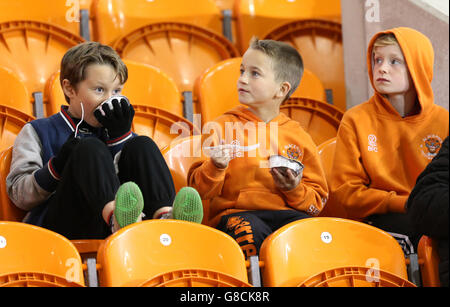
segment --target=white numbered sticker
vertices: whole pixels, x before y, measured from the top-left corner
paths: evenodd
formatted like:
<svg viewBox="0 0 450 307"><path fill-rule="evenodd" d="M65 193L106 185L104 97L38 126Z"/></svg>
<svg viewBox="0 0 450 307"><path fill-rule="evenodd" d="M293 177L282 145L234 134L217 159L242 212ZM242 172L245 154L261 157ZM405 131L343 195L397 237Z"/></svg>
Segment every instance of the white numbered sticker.
<svg viewBox="0 0 450 307"><path fill-rule="evenodd" d="M321 235L321 240L325 243L331 243L332 239L332 237L330 233L328 232L322 232Z"/></svg>
<svg viewBox="0 0 450 307"><path fill-rule="evenodd" d="M2 236L0 236L0 248L5 248L7 243L5 238Z"/></svg>
<svg viewBox="0 0 450 307"><path fill-rule="evenodd" d="M161 234L160 239L161 244L165 246L169 246L170 245L172 240L171 241L171 237L167 234Z"/></svg>

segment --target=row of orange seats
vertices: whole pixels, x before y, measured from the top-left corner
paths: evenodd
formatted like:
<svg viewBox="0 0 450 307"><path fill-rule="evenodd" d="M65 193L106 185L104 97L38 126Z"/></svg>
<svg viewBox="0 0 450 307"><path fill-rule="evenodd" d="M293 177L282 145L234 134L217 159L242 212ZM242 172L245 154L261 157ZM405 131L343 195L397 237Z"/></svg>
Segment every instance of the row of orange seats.
<svg viewBox="0 0 450 307"><path fill-rule="evenodd" d="M238 244L226 234L208 226L176 220L150 220L130 225L103 240L69 240L54 232L24 223L10 222L0 222L0 286L84 286L201 287L246 287L253 286L276 287L292 286L315 287L415 287L408 279L405 258L401 248L394 238L383 231L364 223L343 219L318 217L290 223L275 232L264 241L259 257L255 256L246 261ZM419 253L423 268L431 269L435 264L426 252L430 248L428 238L423 237L419 246ZM424 286L436 286L432 271L421 269Z"/></svg>
<svg viewBox="0 0 450 307"><path fill-rule="evenodd" d="M26 85L30 94L42 92L42 98L35 94L29 101L44 103L48 102L48 97L44 90L46 82L58 68L60 59L66 50L84 40L79 34L79 28L84 23L74 21L72 15L80 9L89 13L93 31L92 39L113 46L122 58L155 66L169 75L174 81L181 93L194 91L195 83L201 74L222 60L237 57L245 51L246 45L238 52L239 47L228 40L216 29L221 26L220 10L211 0L197 1L195 8L185 9L189 2L176 0L134 1L113 0L79 1L57 1L49 8L44 1L18 0L13 3L0 4L0 30L4 43L0 45L0 65L16 73ZM234 8L236 23L246 35L242 40L247 44L252 35L285 41L294 45L304 57L305 68L319 78L327 95L321 93L322 99L332 103L341 110L345 110L345 93L342 47L342 35L339 21L340 15L340 1L330 0L327 6L320 1L295 1L267 0L265 1L235 1ZM44 107L34 104L39 112L37 116L45 115ZM269 30L275 25L279 27L263 35L261 31ZM193 103L187 98L183 98L184 103ZM192 101L198 99L195 92Z"/></svg>

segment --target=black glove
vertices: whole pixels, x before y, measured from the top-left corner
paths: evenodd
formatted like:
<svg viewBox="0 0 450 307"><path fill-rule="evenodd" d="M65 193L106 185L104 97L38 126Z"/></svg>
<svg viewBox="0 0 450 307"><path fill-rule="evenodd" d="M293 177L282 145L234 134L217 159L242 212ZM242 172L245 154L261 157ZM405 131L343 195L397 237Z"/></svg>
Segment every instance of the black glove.
<svg viewBox="0 0 450 307"><path fill-rule="evenodd" d="M80 139L74 137L74 133L72 133L60 149L57 155L52 158L49 162L50 163L52 168L57 172L58 177L61 176L62 172L63 172L65 165L77 144L79 143Z"/></svg>
<svg viewBox="0 0 450 307"><path fill-rule="evenodd" d="M131 126L134 115L135 114L134 109L125 99L121 99L119 104L118 99L112 99L113 110L110 109L109 105L103 104L101 107L105 115L101 114L100 110L95 110L94 115L98 121L103 127L107 129L109 137L112 139L119 137L127 133L131 130Z"/></svg>

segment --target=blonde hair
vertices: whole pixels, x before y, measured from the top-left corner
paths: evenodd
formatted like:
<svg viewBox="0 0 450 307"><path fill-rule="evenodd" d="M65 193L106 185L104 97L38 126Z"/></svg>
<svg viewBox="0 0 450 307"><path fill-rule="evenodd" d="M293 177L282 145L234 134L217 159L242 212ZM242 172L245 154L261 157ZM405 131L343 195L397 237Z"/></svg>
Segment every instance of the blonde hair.
<svg viewBox="0 0 450 307"><path fill-rule="evenodd" d="M60 80L61 86L64 79L68 80L72 86L76 89L77 85L86 78L85 71L88 66L92 64L108 64L112 66L122 85L128 80L128 69L114 49L109 46L101 44L97 42L85 42L71 48L65 53L61 62L60 73ZM66 102L70 103L70 99L65 95Z"/></svg>
<svg viewBox="0 0 450 307"><path fill-rule="evenodd" d="M378 47L383 47L393 45L398 45L398 42L394 34L390 33L386 34L383 34L378 37L375 41L373 45L373 48Z"/></svg>
<svg viewBox="0 0 450 307"><path fill-rule="evenodd" d="M286 81L290 83L291 87L284 100L287 100L297 88L302 77L304 69L302 57L296 49L287 43L271 40L260 40L256 37L253 37L250 42L250 48L252 49L261 51L273 60L273 69L275 73L275 77L277 81Z"/></svg>

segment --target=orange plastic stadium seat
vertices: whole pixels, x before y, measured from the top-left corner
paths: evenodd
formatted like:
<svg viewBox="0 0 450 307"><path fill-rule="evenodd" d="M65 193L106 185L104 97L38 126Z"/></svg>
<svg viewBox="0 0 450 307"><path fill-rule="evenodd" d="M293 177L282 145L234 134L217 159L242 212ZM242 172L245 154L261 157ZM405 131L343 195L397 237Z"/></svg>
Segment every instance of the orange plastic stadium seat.
<svg viewBox="0 0 450 307"><path fill-rule="evenodd" d="M23 126L29 121L34 120L34 117L32 116L12 108L8 106L4 106L0 104L0 151L2 151L13 145L16 137L19 133Z"/></svg>
<svg viewBox="0 0 450 307"><path fill-rule="evenodd" d="M427 236L422 236L419 242L418 249L418 253L420 269L422 281L422 285L425 287L440 287L439 268L439 258L436 241Z"/></svg>
<svg viewBox="0 0 450 307"><path fill-rule="evenodd" d="M174 182L175 188L177 192L183 187L188 186L187 179L188 173L191 166L205 157L201 147L201 135L197 134L192 136L175 140L166 148L162 152L164 158L169 168ZM209 200L202 200L204 213L203 216L202 224L209 225Z"/></svg>
<svg viewBox="0 0 450 307"><path fill-rule="evenodd" d="M240 286L249 286L244 256L238 244L231 237L220 231L204 225L189 222L174 220L148 220L127 226L106 239L104 244L100 247L97 259L100 266L99 273L100 284L104 286L156 286L163 287Z"/></svg>
<svg viewBox="0 0 450 307"><path fill-rule="evenodd" d="M81 260L78 252L74 245L64 237L56 233L46 229L24 223L14 222L0 222L0 286L15 287L80 287L84 286L84 280Z"/></svg>
<svg viewBox="0 0 450 307"><path fill-rule="evenodd" d="M47 110L49 98L45 97L40 101L44 103L37 105L37 98L30 96L37 92L42 93L48 78L59 68L61 59L66 51L70 48L84 41L81 37L71 33L53 25L36 21L16 21L0 23L0 35L2 38L0 44L0 65L7 68L15 73L26 86L28 90L30 102L34 102L33 108L35 117L47 116L51 111Z"/></svg>
<svg viewBox="0 0 450 307"><path fill-rule="evenodd" d="M294 120L298 121L301 125L311 136L316 145L320 144L336 136L340 122L343 116L343 112L337 108L325 102L311 99L304 98L292 97L282 104L280 110Z"/></svg>
<svg viewBox="0 0 450 307"><path fill-rule="evenodd" d="M202 122L205 123L213 120L227 111L239 105L237 89L237 83L240 73L241 57L236 57L219 62L204 72L196 81L193 95L197 97L200 112L202 116ZM301 97L320 100L325 100L325 90L320 80L309 70L305 70L299 86L291 97Z"/></svg>
<svg viewBox="0 0 450 307"><path fill-rule="evenodd" d="M24 113L32 115L33 113L33 108L28 91L28 90L24 84L16 74L8 68L0 67L0 91L2 94L1 105L9 107L20 111Z"/></svg>
<svg viewBox="0 0 450 307"><path fill-rule="evenodd" d="M260 259L263 263L262 270L263 286L383 286L415 286L408 280L404 254L402 249L395 239L385 232L369 225L355 221L337 218L321 217L316 217L293 222L279 229L273 233L263 242L260 252Z"/></svg>
<svg viewBox="0 0 450 307"><path fill-rule="evenodd" d="M24 0L16 0L14 1L0 1L0 22L8 21L29 20L49 23L64 29L76 35L81 35L80 28L80 9L88 9L90 0L82 0L52 1L50 6L48 1Z"/></svg>
<svg viewBox="0 0 450 307"><path fill-rule="evenodd" d="M177 115L183 117L183 108L181 100L181 95L173 80L158 68L148 65L131 61L123 60L128 69L128 79L123 88L122 94L128 97L132 104L155 107L160 108ZM46 85L45 93L49 98L49 104L52 114L59 112L61 105L67 105L60 83L60 72L56 71L49 79Z"/></svg>
<svg viewBox="0 0 450 307"><path fill-rule="evenodd" d="M140 105L134 105L135 114L132 125L132 131L140 135L146 135L153 139L158 146L160 150L162 150L171 144L176 139L193 135L195 131L196 134L201 132L189 121L180 116L158 108Z"/></svg>
<svg viewBox="0 0 450 307"><path fill-rule="evenodd" d="M300 20L290 22L272 30L264 35L262 38L283 41L292 45L297 49L302 56L305 68L314 73L322 82L327 92L327 96L326 100L343 111L346 111L346 94L344 68L342 33L341 24L334 21L309 19L311 20Z"/></svg>
<svg viewBox="0 0 450 307"><path fill-rule="evenodd" d="M340 22L341 18L341 6L339 0L291 0L287 1L273 0L235 0L234 15L237 19L236 24L237 29L238 43L242 54L248 47L249 42L253 35L261 38L269 31L273 28L289 21L295 20L317 18Z"/></svg>
<svg viewBox="0 0 450 307"><path fill-rule="evenodd" d="M0 220L9 221L22 221L26 213L26 212L20 209L13 204L9 198L6 187L6 178L9 173L12 155L12 146L0 152Z"/></svg>
<svg viewBox="0 0 450 307"><path fill-rule="evenodd" d="M158 67L172 78L181 92L189 91L193 91L194 83L197 77L201 75L206 69L219 62L226 59L238 56L238 52L234 45L221 35L191 24L170 22L152 24L141 27L119 38L113 46L122 58L152 65Z"/></svg>
<svg viewBox="0 0 450 307"><path fill-rule="evenodd" d="M93 0L91 14L93 17L93 31L94 39L102 43L111 45L117 40L119 36L124 35L146 25L164 22L176 22L189 23L218 33L222 33L222 16L219 9L212 0L196 0L194 5L192 1L176 0L154 0L150 1L138 0Z"/></svg>
<svg viewBox="0 0 450 307"><path fill-rule="evenodd" d="M322 164L326 177L328 187L330 187L330 182L331 174L333 166L334 156L336 144L336 137L334 137L324 142L317 147ZM347 214L344 207L335 201L332 193L331 192L325 206L318 216L331 217L347 218Z"/></svg>

